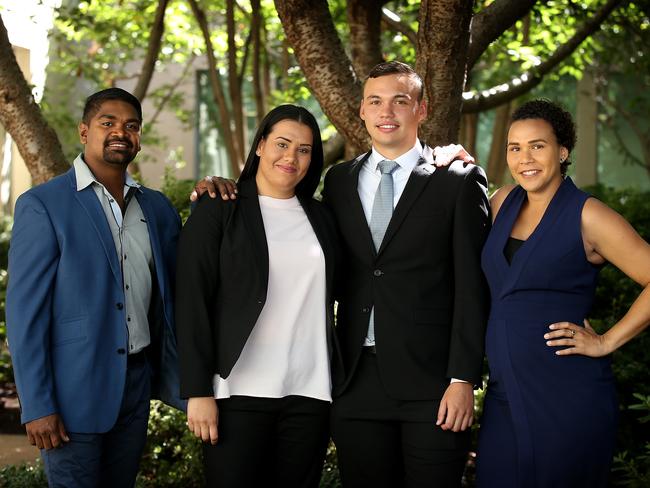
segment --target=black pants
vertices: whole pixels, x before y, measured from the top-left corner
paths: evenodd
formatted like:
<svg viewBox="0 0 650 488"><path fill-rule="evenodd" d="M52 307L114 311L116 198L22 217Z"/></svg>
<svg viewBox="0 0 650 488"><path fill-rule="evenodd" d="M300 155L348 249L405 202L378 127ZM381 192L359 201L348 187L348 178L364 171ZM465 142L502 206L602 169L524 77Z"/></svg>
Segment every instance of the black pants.
<svg viewBox="0 0 650 488"><path fill-rule="evenodd" d="M328 440L329 402L298 396L290 396L282 398L263 398L237 396L217 401L219 409L218 440L216 445L204 444L203 453L207 487L224 488L256 488L260 487L295 488L317 488L320 480Z"/></svg>
<svg viewBox="0 0 650 488"><path fill-rule="evenodd" d="M375 356L368 352L364 352L351 383L343 394L334 400L332 411L332 434L337 449L338 463L344 488L419 488L460 487L470 441L469 430L459 434L443 430L435 425L438 407L438 401L401 401L387 397L378 374Z"/></svg>

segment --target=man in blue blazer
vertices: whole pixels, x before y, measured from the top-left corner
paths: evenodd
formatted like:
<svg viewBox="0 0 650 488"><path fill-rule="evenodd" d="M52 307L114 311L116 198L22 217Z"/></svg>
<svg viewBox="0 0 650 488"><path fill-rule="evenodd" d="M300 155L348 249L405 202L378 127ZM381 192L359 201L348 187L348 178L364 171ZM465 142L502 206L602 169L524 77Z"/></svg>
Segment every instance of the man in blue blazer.
<svg viewBox="0 0 650 488"><path fill-rule="evenodd" d="M111 87L88 97L79 131L84 150L68 172L26 192L17 201L9 258L9 284L6 309L9 344L22 411L22 418L30 442L40 448L50 486L80 487L101 486L120 487L133 486L145 441L150 398L160 398L176 407L183 408L179 395L176 348L173 323L173 291L176 245L181 224L178 214L163 194L140 186L125 171L140 149L142 114L139 100L124 90Z"/></svg>

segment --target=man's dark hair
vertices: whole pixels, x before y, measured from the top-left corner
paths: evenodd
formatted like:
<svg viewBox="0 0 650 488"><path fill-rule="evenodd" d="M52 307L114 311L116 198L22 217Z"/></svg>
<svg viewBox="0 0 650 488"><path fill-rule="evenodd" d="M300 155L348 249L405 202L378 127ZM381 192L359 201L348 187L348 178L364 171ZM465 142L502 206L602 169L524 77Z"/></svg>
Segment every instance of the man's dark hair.
<svg viewBox="0 0 650 488"><path fill-rule="evenodd" d="M99 91L89 96L86 100L83 112L82 121L86 124L90 123L90 119L98 113L103 103L112 100L119 100L130 104L135 110L138 116L139 122L142 122L142 110L140 102L135 96L123 89L114 87Z"/></svg>
<svg viewBox="0 0 650 488"><path fill-rule="evenodd" d="M384 76L396 74L403 74L409 76L416 81L419 86L418 97L418 102L422 100L424 93L424 87L422 79L414 69L408 64L397 61L391 61L387 62L383 62L378 64L372 68L364 82L371 78L378 78Z"/></svg>
<svg viewBox="0 0 650 488"><path fill-rule="evenodd" d="M300 106L285 104L272 109L261 122L253 141L244 167L238 181L255 179L259 165L260 158L256 153L259 144L272 130L274 125L284 120L292 120L308 126L311 130L313 137L311 159L307 172L303 178L297 185L295 189L295 196L311 198L318 187L324 163L323 148L320 132L316 119L308 110Z"/></svg>
<svg viewBox="0 0 650 488"><path fill-rule="evenodd" d="M570 154L576 143L576 128L572 118L571 114L558 104L547 99L536 99L527 102L517 108L513 113L511 117L511 123L517 121L531 119L541 119L547 122L551 127L559 145L565 147ZM568 157L560 164L562 176L566 175L567 169L571 162Z"/></svg>

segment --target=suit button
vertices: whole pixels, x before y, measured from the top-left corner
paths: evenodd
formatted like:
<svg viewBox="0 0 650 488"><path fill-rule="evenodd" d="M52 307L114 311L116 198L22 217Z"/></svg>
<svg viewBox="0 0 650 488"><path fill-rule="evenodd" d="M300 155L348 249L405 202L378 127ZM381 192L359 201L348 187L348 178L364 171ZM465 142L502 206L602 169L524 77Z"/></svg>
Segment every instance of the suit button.
<svg viewBox="0 0 650 488"><path fill-rule="evenodd" d="M116 302L116 307L118 310L122 310L124 308L123 303L119 302L117 304Z"/></svg>
<svg viewBox="0 0 650 488"><path fill-rule="evenodd" d="M385 273L379 269L375 269L373 272L373 273L375 277L379 277L383 275Z"/></svg>
<svg viewBox="0 0 650 488"><path fill-rule="evenodd" d="M368 307L364 307L363 309L362 307L362 312L364 313L368 313L370 312L370 308Z"/></svg>
<svg viewBox="0 0 650 488"><path fill-rule="evenodd" d="M126 350L123 348L119 348L118 350L117 348L117 353L122 355L126 353Z"/></svg>

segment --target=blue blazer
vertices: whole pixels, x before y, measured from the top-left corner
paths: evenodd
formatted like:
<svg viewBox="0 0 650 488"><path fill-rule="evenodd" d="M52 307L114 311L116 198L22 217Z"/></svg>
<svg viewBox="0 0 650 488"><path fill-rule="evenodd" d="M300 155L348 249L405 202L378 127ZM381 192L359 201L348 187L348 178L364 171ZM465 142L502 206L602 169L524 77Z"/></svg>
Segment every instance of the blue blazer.
<svg viewBox="0 0 650 488"><path fill-rule="evenodd" d="M128 334L126 324L121 268L108 221L91 185L77 192L75 170L72 170L26 192L17 200L9 256L9 281L6 306L8 339L21 406L23 423L54 413L60 414L68 432L102 433L112 428L118 416L126 378ZM152 342L147 351L152 371L152 396L179 408L184 406L179 394L175 331L173 323L173 289L177 240L181 225L177 212L161 193L143 187L135 196L146 218L155 266L149 321Z"/></svg>

